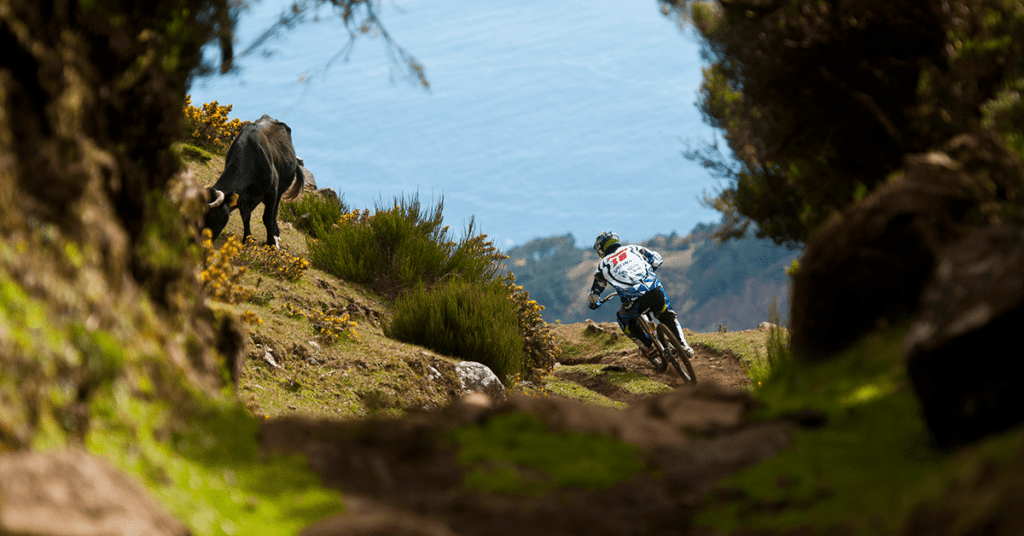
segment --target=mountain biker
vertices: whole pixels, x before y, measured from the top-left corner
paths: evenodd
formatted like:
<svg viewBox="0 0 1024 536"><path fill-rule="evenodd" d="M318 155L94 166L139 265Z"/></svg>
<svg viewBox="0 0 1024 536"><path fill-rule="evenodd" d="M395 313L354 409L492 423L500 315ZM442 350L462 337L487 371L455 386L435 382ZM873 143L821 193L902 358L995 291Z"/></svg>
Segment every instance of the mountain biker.
<svg viewBox="0 0 1024 536"><path fill-rule="evenodd" d="M637 344L646 358L654 343L639 326L639 317L642 311L649 308L660 321L674 331L689 357L693 357L693 351L687 343L676 315L671 306L660 280L654 272L663 262L662 257L656 252L639 245L622 246L616 233L610 231L599 234L593 246L601 258L588 296L589 308L593 310L600 306L600 295L609 283L616 290L621 301L617 316L620 327L625 334Z"/></svg>

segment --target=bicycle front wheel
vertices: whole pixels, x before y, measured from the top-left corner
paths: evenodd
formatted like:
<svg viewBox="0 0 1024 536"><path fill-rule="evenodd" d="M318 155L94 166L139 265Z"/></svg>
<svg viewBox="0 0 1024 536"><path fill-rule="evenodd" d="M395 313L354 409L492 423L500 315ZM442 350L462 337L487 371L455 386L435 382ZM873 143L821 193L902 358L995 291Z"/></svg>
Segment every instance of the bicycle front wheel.
<svg viewBox="0 0 1024 536"><path fill-rule="evenodd" d="M687 383L696 383L697 379L689 359L689 355L682 346L677 337L668 326L660 323L657 327L657 335L665 349L666 356L682 379Z"/></svg>

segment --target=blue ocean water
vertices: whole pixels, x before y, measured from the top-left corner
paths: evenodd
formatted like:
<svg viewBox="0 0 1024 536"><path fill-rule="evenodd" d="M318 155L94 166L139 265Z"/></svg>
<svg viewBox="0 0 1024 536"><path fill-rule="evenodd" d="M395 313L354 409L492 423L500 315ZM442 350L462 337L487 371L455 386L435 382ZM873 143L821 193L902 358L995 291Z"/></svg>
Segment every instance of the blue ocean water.
<svg viewBox="0 0 1024 536"><path fill-rule="evenodd" d="M595 235L610 228L631 242L674 231L686 234L696 223L718 221L718 213L700 206L696 197L717 185L707 172L680 156L684 139L712 139L712 130L702 123L694 103L702 74L697 42L659 13L656 1L586 0L519 0L512 2L397 0L380 4L382 22L395 40L424 65L432 88L428 92L396 77L381 40L361 35L348 59L324 68L349 38L336 16L324 10L321 21L300 26L271 43L272 55L251 55L239 60L240 74L199 79L190 90L194 104L212 101L233 105L232 117L253 120L266 113L291 125L295 147L320 186L335 188L354 208L373 207L375 202L418 192L423 202L443 198L446 222L460 230L471 219L503 249L540 237L572 233L581 247L589 247ZM241 18L239 50L268 27L288 3L281 0L263 0Z"/></svg>

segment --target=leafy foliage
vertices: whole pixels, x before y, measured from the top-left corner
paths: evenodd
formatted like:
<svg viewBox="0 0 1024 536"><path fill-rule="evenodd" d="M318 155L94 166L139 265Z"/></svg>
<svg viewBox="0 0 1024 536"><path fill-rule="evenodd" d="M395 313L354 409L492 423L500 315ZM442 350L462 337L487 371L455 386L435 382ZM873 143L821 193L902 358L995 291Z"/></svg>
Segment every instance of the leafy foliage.
<svg viewBox="0 0 1024 536"><path fill-rule="evenodd" d="M291 282L298 281L310 266L309 261L304 258L292 255L282 249L263 244L258 244L254 238L250 236L243 248L238 253L236 262L249 266L269 276Z"/></svg>
<svg viewBox="0 0 1024 536"><path fill-rule="evenodd" d="M432 208L424 207L415 196L412 200L397 199L387 208L378 205L374 214L357 217L344 214L328 228L320 208L314 209L310 224L315 238L309 241L310 261L319 268L341 279L370 286L377 292L392 298L407 290L433 285L448 277L459 277L469 281L489 281L497 277L502 256L485 235L475 234L474 223L470 222L463 238L457 241L452 239L448 226L443 225L443 198Z"/></svg>
<svg viewBox="0 0 1024 536"><path fill-rule="evenodd" d="M518 329L518 318L515 305L509 298L504 286L497 281L485 283L453 278L430 289L407 293L394 304L392 320L384 327L387 335L401 341L425 346L442 354L483 363L504 381L522 371L524 351L524 341Z"/></svg>
<svg viewBox="0 0 1024 536"><path fill-rule="evenodd" d="M713 3L700 0L661 0L663 12L695 27L703 40L702 54L707 62L698 102L706 123L722 130L728 155L713 142L688 150L687 155L727 182L724 187L705 202L723 213L726 225L717 233L720 238L741 238L754 223L759 236L790 244L805 242L812 230L832 214L861 199L899 169L905 154L929 151L958 134L983 127L998 129L1011 146L1020 146L1021 108L1016 92L1022 81L1021 44L1024 37L1024 4L1019 1L888 2L883 0L766 2L744 1Z"/></svg>
<svg viewBox="0 0 1024 536"><path fill-rule="evenodd" d="M548 324L541 318L541 311L545 308L535 300L530 299L530 295L523 286L517 285L514 274L509 274L504 278L503 283L508 293L508 298L515 307L518 321L519 333L524 343L524 362L522 367L522 377L527 380L536 381L550 373L561 355L561 351L551 333Z"/></svg>
<svg viewBox="0 0 1024 536"><path fill-rule="evenodd" d="M279 309L287 316L294 318L304 318L309 322L313 333L325 344L333 344L343 339L355 340L358 336L355 330L356 323L351 318L349 314L341 312L324 312L316 309L306 310L285 302Z"/></svg>
<svg viewBox="0 0 1024 536"><path fill-rule="evenodd" d="M240 239L234 235L229 235L219 250L213 247L212 234L209 229L204 229L202 236L203 267L200 276L204 289L213 300L228 303L239 303L248 301L255 294L255 289L242 285L241 280L248 267L236 265L236 261L243 248Z"/></svg>
<svg viewBox="0 0 1024 536"><path fill-rule="evenodd" d="M304 195L293 201L285 201L280 204L279 216L282 220L290 222L298 229L315 239L321 238L321 233L327 234L335 225L349 220L346 216L350 213L343 199L338 201L319 195Z"/></svg>
<svg viewBox="0 0 1024 536"><path fill-rule="evenodd" d="M515 374L536 380L548 373L560 353L540 314L542 308L510 275L502 276L502 256L484 234L476 234L471 220L462 239L455 240L442 220L443 199L432 207L423 207L417 198L395 199L391 207L377 206L375 212L351 210L342 202L319 196L305 196L298 201L283 204L282 216L309 234L308 245L312 264L341 279L368 286L386 297L399 299L395 316L387 327L390 337L428 347L445 354L485 363L503 379Z"/></svg>
<svg viewBox="0 0 1024 536"><path fill-rule="evenodd" d="M228 115L234 105L221 106L217 101L203 104L201 109L191 104L191 97L186 95L183 124L187 142L221 154L225 152L232 141L238 134L245 123L236 118L228 120Z"/></svg>

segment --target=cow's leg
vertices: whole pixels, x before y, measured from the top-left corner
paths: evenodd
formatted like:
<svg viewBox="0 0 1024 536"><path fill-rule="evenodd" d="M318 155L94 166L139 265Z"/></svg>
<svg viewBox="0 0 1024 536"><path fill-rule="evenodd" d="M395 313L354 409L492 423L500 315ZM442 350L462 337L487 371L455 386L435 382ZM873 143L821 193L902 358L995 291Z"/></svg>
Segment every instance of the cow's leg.
<svg viewBox="0 0 1024 536"><path fill-rule="evenodd" d="M267 245L279 248L280 238L279 240L280 231L277 225L278 202L275 191L264 199L264 209L263 220L267 233Z"/></svg>
<svg viewBox="0 0 1024 536"><path fill-rule="evenodd" d="M239 204L239 210L240 214L243 224L243 245L247 240L251 234L250 221L252 209L248 207Z"/></svg>

